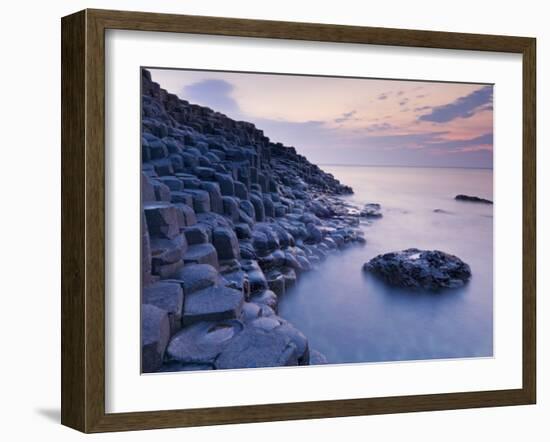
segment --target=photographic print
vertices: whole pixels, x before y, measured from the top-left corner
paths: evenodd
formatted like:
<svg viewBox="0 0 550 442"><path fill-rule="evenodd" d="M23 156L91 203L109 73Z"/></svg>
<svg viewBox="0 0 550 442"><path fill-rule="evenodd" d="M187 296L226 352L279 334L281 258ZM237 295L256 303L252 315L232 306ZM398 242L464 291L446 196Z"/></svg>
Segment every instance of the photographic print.
<svg viewBox="0 0 550 442"><path fill-rule="evenodd" d="M402 79L381 79L155 68L141 69L141 368L143 373L409 361L493 357L493 84L456 83Z"/></svg>

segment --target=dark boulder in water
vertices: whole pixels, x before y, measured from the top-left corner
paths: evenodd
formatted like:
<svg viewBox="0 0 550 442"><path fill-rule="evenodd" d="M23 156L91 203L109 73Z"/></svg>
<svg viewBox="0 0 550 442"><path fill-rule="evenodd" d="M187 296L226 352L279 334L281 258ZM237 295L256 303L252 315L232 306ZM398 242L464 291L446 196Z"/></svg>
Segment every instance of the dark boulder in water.
<svg viewBox="0 0 550 442"><path fill-rule="evenodd" d="M479 203L488 204L493 204L493 202L487 199L481 198L476 196L472 196L461 194L455 196L455 200L462 201Z"/></svg>
<svg viewBox="0 0 550 442"><path fill-rule="evenodd" d="M413 248L402 251L378 255L363 266L364 271L372 273L392 285L405 288L436 290L443 288L454 288L463 286L471 277L471 271L469 266L456 256L437 250L430 251Z"/></svg>
<svg viewBox="0 0 550 442"><path fill-rule="evenodd" d="M381 205L377 203L367 203L369 204L365 204L365 205L360 213L360 216L370 218L378 218L382 217L381 209Z"/></svg>

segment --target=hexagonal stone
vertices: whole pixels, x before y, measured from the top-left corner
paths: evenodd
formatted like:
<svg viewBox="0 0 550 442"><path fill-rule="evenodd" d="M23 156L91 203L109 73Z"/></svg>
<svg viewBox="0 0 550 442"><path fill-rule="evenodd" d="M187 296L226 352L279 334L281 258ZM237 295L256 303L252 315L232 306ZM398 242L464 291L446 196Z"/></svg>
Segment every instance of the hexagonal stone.
<svg viewBox="0 0 550 442"><path fill-rule="evenodd" d="M270 290L265 290L252 295L250 301L257 304L261 306L264 305L270 307L275 313L277 310L278 302L278 298L276 294Z"/></svg>
<svg viewBox="0 0 550 442"><path fill-rule="evenodd" d="M210 207L212 211L219 214L223 214L223 207L222 196L218 182L207 182L202 182L201 186L202 189L208 192L210 200Z"/></svg>
<svg viewBox="0 0 550 442"><path fill-rule="evenodd" d="M170 333L172 334L181 328L181 321L183 305L183 291L180 284L176 283L163 282L159 282L143 288L142 293L142 303L152 305L167 312L170 325Z"/></svg>
<svg viewBox="0 0 550 442"><path fill-rule="evenodd" d="M180 228L184 226L191 226L197 223L197 218L194 210L191 206L184 203L177 203L173 205L178 209L179 213L178 212Z"/></svg>
<svg viewBox="0 0 550 442"><path fill-rule="evenodd" d="M239 243L235 233L231 228L223 227L219 227L214 229L212 233L212 240L213 244L216 249L219 259L239 259L240 257Z"/></svg>
<svg viewBox="0 0 550 442"><path fill-rule="evenodd" d="M204 190L194 189L190 189L183 192L191 195L193 199L193 207L196 213L202 213L209 212L211 209L210 200L210 196L208 192Z"/></svg>
<svg viewBox="0 0 550 442"><path fill-rule="evenodd" d="M164 202L149 202L144 204L143 208L145 215L149 232L151 236L157 236L170 239L176 237L179 233L179 225L177 209L174 205Z"/></svg>
<svg viewBox="0 0 550 442"><path fill-rule="evenodd" d="M170 325L167 312L152 305L147 304L143 304L141 310L141 343L142 347L141 358L141 364L142 372L155 372L161 367L164 357L164 353L170 337Z"/></svg>
<svg viewBox="0 0 550 442"><path fill-rule="evenodd" d="M187 325L201 321L217 321L227 319L233 319L239 317L244 300L244 295L241 291L226 287L211 286L205 289L193 292L185 297L184 305L184 309L182 321L183 325Z"/></svg>
<svg viewBox="0 0 550 442"><path fill-rule="evenodd" d="M181 363L191 364L192 363L196 364L213 363L216 358L234 336L242 331L243 325L239 320L225 320L217 322L199 322L186 327L172 337L167 348L167 359L170 361L177 361Z"/></svg>
<svg viewBox="0 0 550 442"><path fill-rule="evenodd" d="M244 330L234 337L227 345L215 361L216 369L256 368L265 367L288 366L293 366L298 365L298 361L296 351L296 347L292 341L286 336L256 327L247 326Z"/></svg>
<svg viewBox="0 0 550 442"><path fill-rule="evenodd" d="M183 287L184 293L187 295L199 290L201 290L215 285L219 285L224 282L216 268L208 264L190 264L192 265L187 265L181 269L173 276L171 280L179 282Z"/></svg>
<svg viewBox="0 0 550 442"><path fill-rule="evenodd" d="M216 268L219 268L218 258L216 250L213 245L209 243L199 244L190 246L187 251L183 258L185 263L205 264L209 264Z"/></svg>

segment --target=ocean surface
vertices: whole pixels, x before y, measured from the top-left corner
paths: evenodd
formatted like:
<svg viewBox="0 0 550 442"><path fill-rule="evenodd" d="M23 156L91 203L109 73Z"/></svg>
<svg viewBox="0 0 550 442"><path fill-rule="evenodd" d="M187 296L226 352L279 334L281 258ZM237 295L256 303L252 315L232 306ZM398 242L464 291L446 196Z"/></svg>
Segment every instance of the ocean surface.
<svg viewBox="0 0 550 442"><path fill-rule="evenodd" d="M454 196L460 193L493 199L493 171L484 169L381 167L321 166L323 170L331 173L343 183L352 186L355 193L345 199L360 206L371 201L382 204L383 217L363 227L367 244L363 247L356 246L330 255L316 270L304 275L295 286L280 299L279 310L281 316L291 322L307 336L311 347L323 353L330 363L345 363L483 357L491 357L493 353L493 213L491 205L455 201ZM472 270L472 279L465 287L436 293L414 292L393 288L362 272L362 264L379 254L412 247L423 249L437 249L456 255L469 264Z"/></svg>

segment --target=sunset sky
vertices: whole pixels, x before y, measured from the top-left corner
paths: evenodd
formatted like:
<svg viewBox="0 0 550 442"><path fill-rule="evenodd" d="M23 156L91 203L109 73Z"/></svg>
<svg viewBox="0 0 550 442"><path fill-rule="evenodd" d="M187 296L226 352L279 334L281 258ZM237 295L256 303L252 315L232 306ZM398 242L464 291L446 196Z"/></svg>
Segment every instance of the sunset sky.
<svg viewBox="0 0 550 442"><path fill-rule="evenodd" d="M315 164L325 164L428 166L493 168L493 87L488 85L342 78L151 69L152 78L164 88L189 102L209 107L234 119L252 122L275 142L293 146Z"/></svg>

